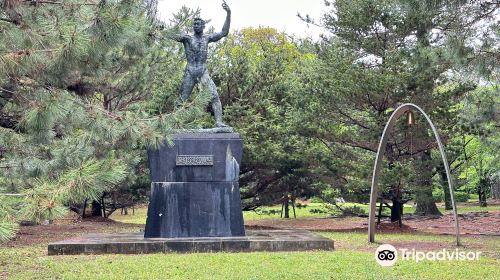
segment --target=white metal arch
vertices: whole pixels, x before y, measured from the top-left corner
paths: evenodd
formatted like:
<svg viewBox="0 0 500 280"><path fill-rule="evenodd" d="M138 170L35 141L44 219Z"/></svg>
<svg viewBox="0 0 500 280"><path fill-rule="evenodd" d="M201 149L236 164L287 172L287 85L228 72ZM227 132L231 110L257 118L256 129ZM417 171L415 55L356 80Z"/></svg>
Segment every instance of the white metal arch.
<svg viewBox="0 0 500 280"><path fill-rule="evenodd" d="M385 149L388 139L389 133L393 128L398 118L413 108L421 112L429 124L432 130L439 147L440 152L445 168L453 208L456 232L456 242L457 246L460 246L460 239L458 218L452 185L451 176L448 163L445 155L444 148L436 129L428 115L418 106L409 102L398 107L391 115L384 129L378 148L372 176L370 201L369 224L368 228L369 242L375 242L375 221L376 205L378 194L378 181L382 160L385 153Z"/></svg>

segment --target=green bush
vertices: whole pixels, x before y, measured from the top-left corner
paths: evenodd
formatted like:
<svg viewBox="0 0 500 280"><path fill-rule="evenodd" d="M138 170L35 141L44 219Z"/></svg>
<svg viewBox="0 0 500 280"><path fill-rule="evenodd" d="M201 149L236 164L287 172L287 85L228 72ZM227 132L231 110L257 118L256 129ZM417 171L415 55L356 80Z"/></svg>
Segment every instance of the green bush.
<svg viewBox="0 0 500 280"><path fill-rule="evenodd" d="M4 242L15 236L18 229L18 225L15 220L16 212L13 206L19 203L20 199L15 197L0 196L0 243Z"/></svg>
<svg viewBox="0 0 500 280"><path fill-rule="evenodd" d="M435 202L443 202L444 200L444 192L441 188L438 188L434 189L434 190L432 194Z"/></svg>
<svg viewBox="0 0 500 280"><path fill-rule="evenodd" d="M467 202L469 200L470 196L468 193L458 191L454 193L455 195L455 201L458 202Z"/></svg>
<svg viewBox="0 0 500 280"><path fill-rule="evenodd" d="M19 228L17 223L6 221L0 221L0 243L7 241L15 236L18 229Z"/></svg>
<svg viewBox="0 0 500 280"><path fill-rule="evenodd" d="M456 202L467 202L471 197L472 199L471 195L470 195L465 192L459 191L455 191L454 193ZM443 202L444 200L444 192L442 189L438 188L435 188L433 192L433 197L436 203L437 202ZM476 194L476 198L477 200L477 196Z"/></svg>
<svg viewBox="0 0 500 280"><path fill-rule="evenodd" d="M322 203L324 202L321 198L317 197L312 197L310 200L311 203Z"/></svg>
<svg viewBox="0 0 500 280"><path fill-rule="evenodd" d="M299 202L298 201L295 205L296 207L300 209L301 208L305 208L309 205L303 204L302 204Z"/></svg>
<svg viewBox="0 0 500 280"><path fill-rule="evenodd" d="M471 200L478 201L479 199L479 195L477 194L469 194L469 199Z"/></svg>
<svg viewBox="0 0 500 280"><path fill-rule="evenodd" d="M365 210L362 208L356 205L352 206L346 207L342 210L344 216L356 216L365 215L367 214Z"/></svg>
<svg viewBox="0 0 500 280"><path fill-rule="evenodd" d="M310 209L309 212L313 214L323 214L328 213L328 211L324 209L316 208L312 208L314 209Z"/></svg>

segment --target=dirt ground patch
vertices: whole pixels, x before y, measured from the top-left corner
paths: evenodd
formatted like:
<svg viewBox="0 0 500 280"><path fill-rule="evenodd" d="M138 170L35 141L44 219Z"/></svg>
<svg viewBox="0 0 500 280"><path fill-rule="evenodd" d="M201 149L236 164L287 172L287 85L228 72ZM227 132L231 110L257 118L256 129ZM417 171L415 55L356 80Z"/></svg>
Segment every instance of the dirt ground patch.
<svg viewBox="0 0 500 280"><path fill-rule="evenodd" d="M112 220L98 217L99 218L91 218L83 220L74 217L70 215L66 218L55 221L54 224L47 225L25 226L21 226L20 229L15 238L4 244L1 246L10 247L14 247L27 246L48 243L58 241L72 237L77 237L87 233L106 232L124 232L139 231L143 229L143 225L127 224L116 222Z"/></svg>
<svg viewBox="0 0 500 280"><path fill-rule="evenodd" d="M265 219L249 221L245 223L248 228L259 228L272 229L293 228L320 231L345 232L346 231L367 231L368 225L368 218L303 218L301 219ZM397 223L391 223L387 220L382 220L381 224L377 225L378 232L417 232L439 234L455 234L455 225L453 215L448 214L435 218L422 218L412 217L411 219L403 220L403 227L400 228ZM459 214L459 222L461 235L483 235L500 236L500 211L492 211L488 212L478 212Z"/></svg>
<svg viewBox="0 0 500 280"><path fill-rule="evenodd" d="M464 235L483 235L500 236L500 211L492 211L488 212L476 212L459 214L460 233ZM455 224L453 215L449 214L436 219L423 218L405 221L409 226L417 229L420 231L441 234L455 234Z"/></svg>

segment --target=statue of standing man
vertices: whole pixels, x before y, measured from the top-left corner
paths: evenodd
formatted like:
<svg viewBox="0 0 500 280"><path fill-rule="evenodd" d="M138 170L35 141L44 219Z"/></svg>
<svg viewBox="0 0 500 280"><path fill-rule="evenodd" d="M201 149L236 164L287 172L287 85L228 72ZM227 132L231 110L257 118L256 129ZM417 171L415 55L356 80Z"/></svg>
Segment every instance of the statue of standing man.
<svg viewBox="0 0 500 280"><path fill-rule="evenodd" d="M181 34L175 35L172 39L183 43L186 57L188 63L185 70L181 88L181 99L184 101L188 99L195 85L200 82L203 85L207 86L212 95L211 105L214 113L217 127L226 127L222 120L222 107L216 87L208 72L206 65L208 48L208 43L218 41L229 34L231 10L224 0L222 6L227 13L225 22L221 32L207 35L203 33L205 26L205 21L199 17L194 19L193 27L194 35Z"/></svg>

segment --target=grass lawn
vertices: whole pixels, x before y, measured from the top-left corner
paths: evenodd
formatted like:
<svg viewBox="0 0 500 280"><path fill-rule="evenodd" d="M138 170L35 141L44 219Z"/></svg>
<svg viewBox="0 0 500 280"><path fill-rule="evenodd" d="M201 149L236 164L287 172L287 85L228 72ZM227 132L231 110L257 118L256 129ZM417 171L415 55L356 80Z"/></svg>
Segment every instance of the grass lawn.
<svg viewBox="0 0 500 280"><path fill-rule="evenodd" d="M366 232L322 232L321 235L335 240L336 251L291 252L221 253L127 255L75 256L47 256L47 241L40 241L28 246L18 242L15 247L0 246L0 279L441 279L498 279L498 267L500 267L500 236L472 236L462 237L463 246L460 250L483 252L479 261L421 261L399 260L394 267L382 267L376 263L374 253L379 244L388 243L400 248L414 248L425 251L438 251L444 248L455 251L453 236L415 233L381 233L376 235L377 244L368 244ZM122 215L118 212L113 215L113 219L129 223L141 224L145 222L147 208L139 208L134 215ZM275 218L280 215L273 212L280 207L270 207L260 212L245 212L245 220ZM320 204L311 204L307 207L297 209L297 217L322 217L324 213L308 210L325 208ZM134 231L139 229L143 226L124 227L119 223L111 223L103 230L107 232ZM64 239L66 235L76 233L68 231L59 238ZM44 235L42 227L39 235ZM85 227L86 221L80 226Z"/></svg>
<svg viewBox="0 0 500 280"><path fill-rule="evenodd" d="M486 256L477 261L447 261L439 262L425 261L417 263L413 261L398 261L394 267L385 268L378 265L374 258L374 252L377 245L369 245L366 241L366 233L322 233L327 237L335 239L337 248L334 252L320 252L240 253L124 255L84 256L62 256L52 257L46 256L46 244L13 248L0 248L0 277L4 276L10 279L217 279L387 279L496 279L500 261L495 254L499 252L500 239L488 237L476 238L464 238L464 243L472 250L484 250ZM377 236L382 243L419 242L445 245L453 251L453 237L443 236L408 234L382 234Z"/></svg>

